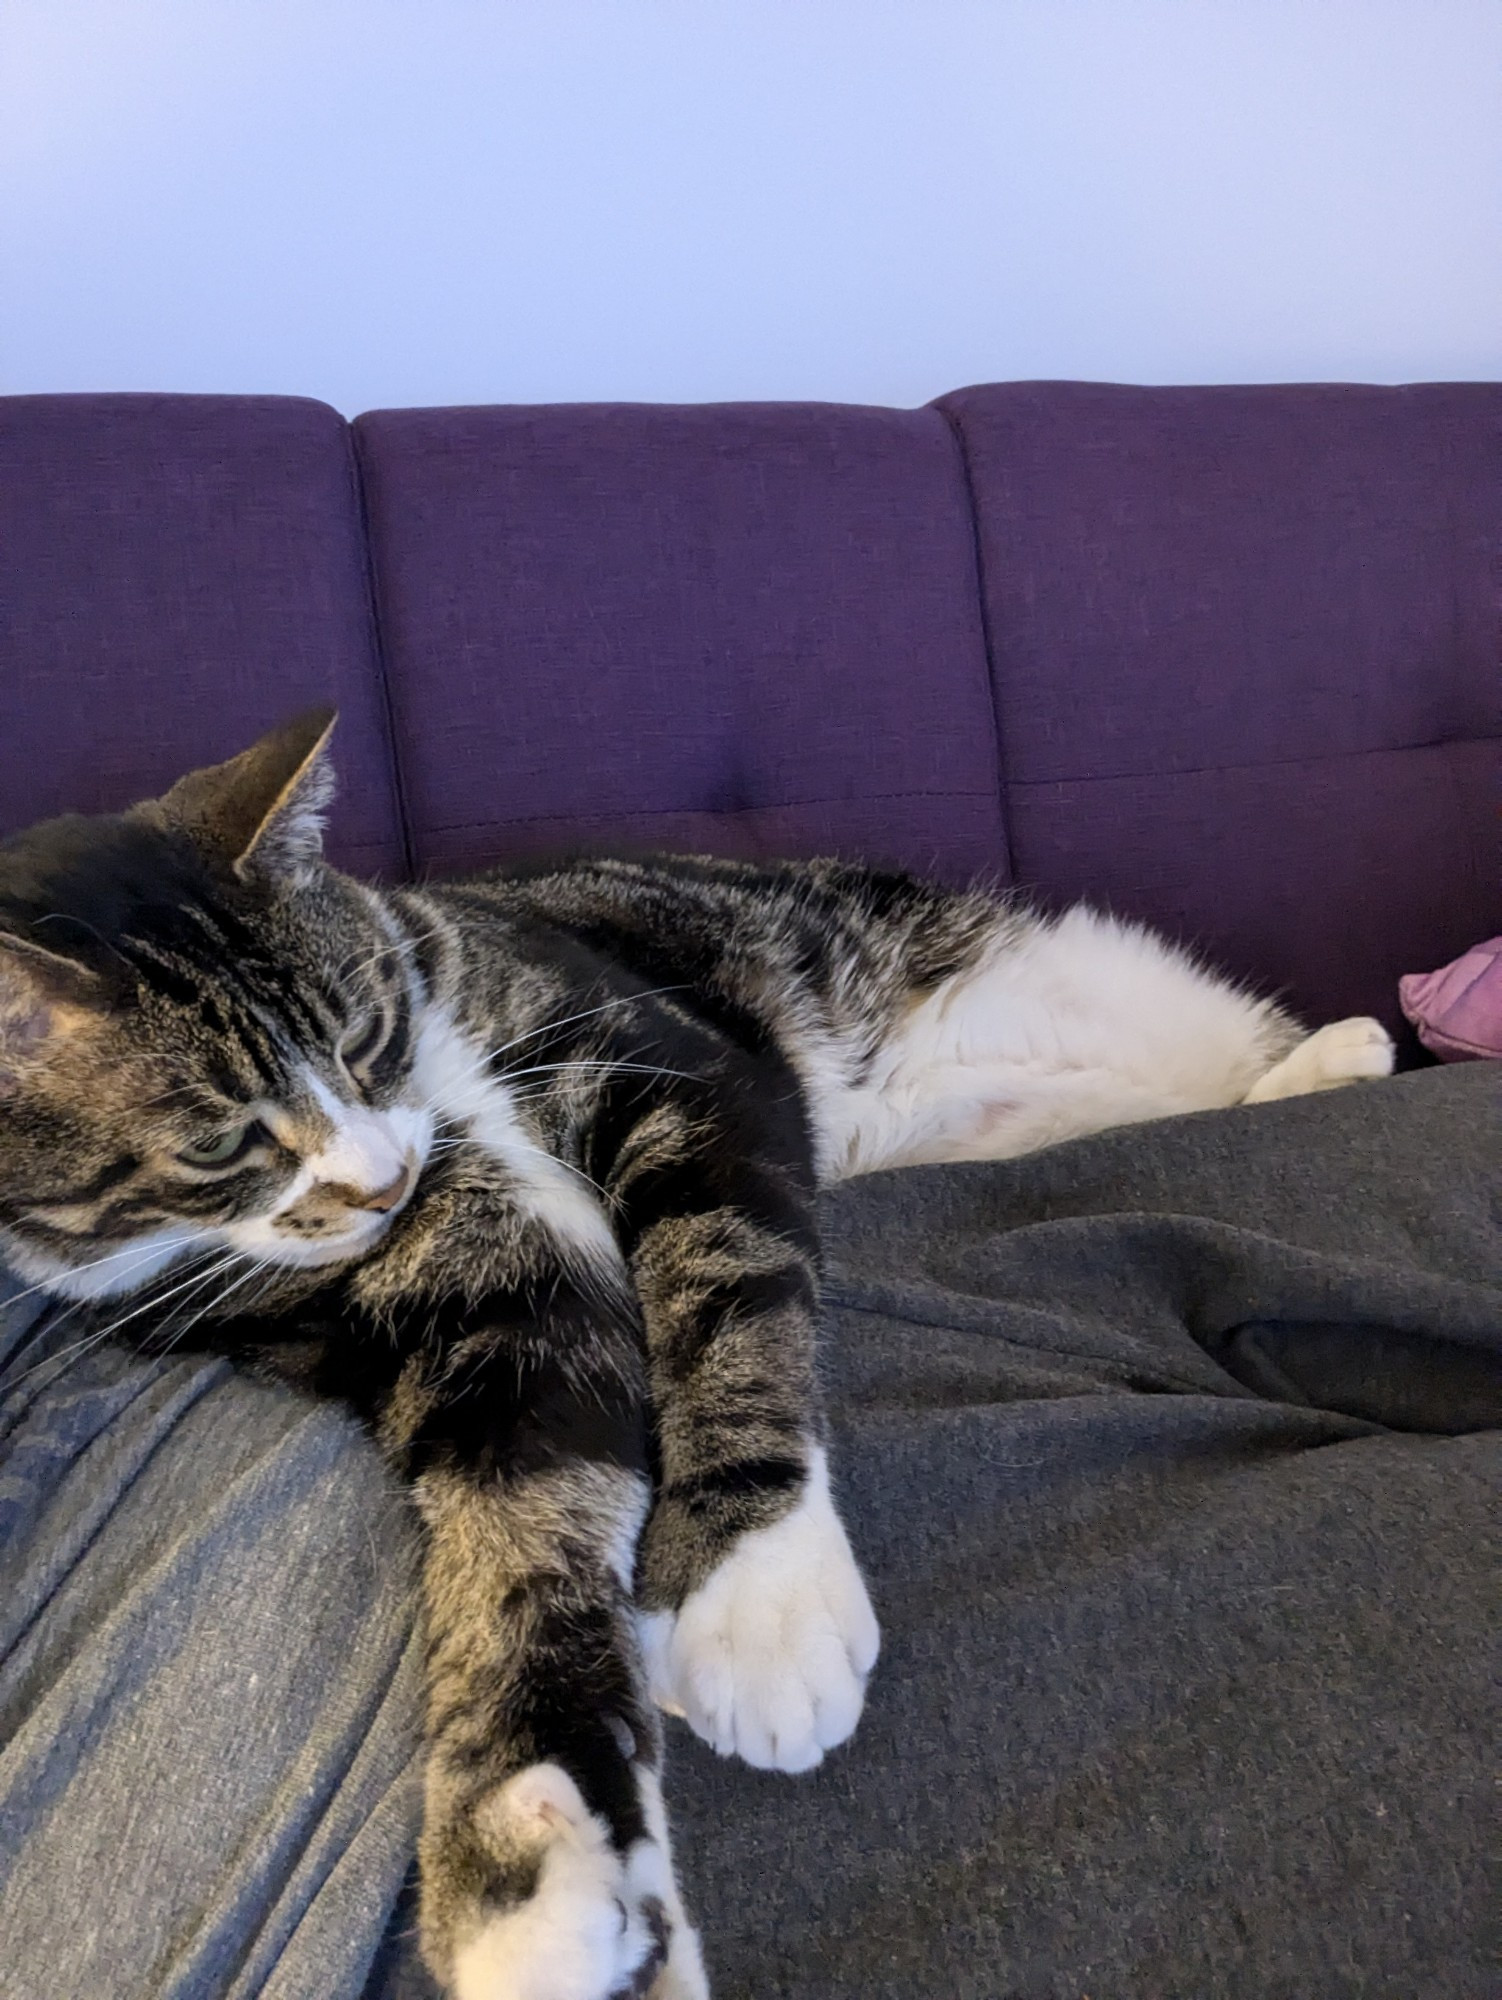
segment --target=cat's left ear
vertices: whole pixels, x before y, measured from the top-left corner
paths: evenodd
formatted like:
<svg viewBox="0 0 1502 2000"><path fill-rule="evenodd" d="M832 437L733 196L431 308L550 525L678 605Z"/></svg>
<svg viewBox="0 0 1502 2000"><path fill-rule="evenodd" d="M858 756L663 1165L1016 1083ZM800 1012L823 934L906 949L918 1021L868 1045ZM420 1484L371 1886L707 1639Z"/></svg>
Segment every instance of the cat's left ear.
<svg viewBox="0 0 1502 2000"><path fill-rule="evenodd" d="M297 886L321 858L325 815L334 791L334 775L326 748L337 717L332 707L311 710L267 734L249 749L226 762L187 774L159 799L141 808L189 835L211 859L243 881L275 886Z"/></svg>
<svg viewBox="0 0 1502 2000"><path fill-rule="evenodd" d="M82 964L8 932L0 932L0 1104L17 1094L29 1069L47 1056L58 1042L84 1025L99 1002L100 988L97 976Z"/></svg>

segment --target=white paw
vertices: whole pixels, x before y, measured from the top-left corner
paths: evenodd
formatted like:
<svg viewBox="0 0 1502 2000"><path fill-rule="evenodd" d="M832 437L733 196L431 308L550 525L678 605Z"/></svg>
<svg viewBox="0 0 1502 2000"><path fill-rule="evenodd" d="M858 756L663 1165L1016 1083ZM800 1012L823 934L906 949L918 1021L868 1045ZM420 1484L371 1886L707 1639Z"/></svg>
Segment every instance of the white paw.
<svg viewBox="0 0 1502 2000"><path fill-rule="evenodd" d="M1391 1075L1394 1059L1394 1043L1380 1022L1368 1017L1352 1017L1326 1025L1304 1039L1253 1088L1245 1101L1258 1102L1298 1095Z"/></svg>
<svg viewBox="0 0 1502 2000"><path fill-rule="evenodd" d="M814 1455L804 1496L791 1513L770 1527L750 1531L677 1612L644 1615L641 1633L653 1695L663 1709L680 1715L720 1754L737 1754L758 1768L797 1772L809 1769L852 1733L863 1706L866 1680L877 1658L880 1631L831 1496L824 1453Z"/></svg>
<svg viewBox="0 0 1502 2000"><path fill-rule="evenodd" d="M612 1849L605 1827L588 1809L573 1780L557 1764L533 1765L501 1789L478 1816L504 1824L508 1843L529 1833L543 1844L536 1890L521 1906L485 1920L453 1953L451 1984L455 2000L708 2000L697 1939L683 1917L664 1847L654 1839L640 1840L623 1861Z"/></svg>

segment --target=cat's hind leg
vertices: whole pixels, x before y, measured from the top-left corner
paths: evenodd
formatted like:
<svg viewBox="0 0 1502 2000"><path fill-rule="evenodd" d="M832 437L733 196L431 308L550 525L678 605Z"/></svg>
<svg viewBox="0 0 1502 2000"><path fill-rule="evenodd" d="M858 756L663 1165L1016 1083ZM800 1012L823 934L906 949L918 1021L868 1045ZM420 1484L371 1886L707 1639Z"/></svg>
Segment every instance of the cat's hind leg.
<svg viewBox="0 0 1502 2000"><path fill-rule="evenodd" d="M1258 1103L1334 1088L1362 1080L1380 1079L1392 1074L1395 1046L1382 1024L1371 1017L1352 1017L1325 1025L1302 1040L1251 1087L1242 1102Z"/></svg>
<svg viewBox="0 0 1502 2000"><path fill-rule="evenodd" d="M831 1180L880 1168L950 1161L1010 1158L1111 1127L1238 1104L1303 1041L1300 1025L1277 1005L1249 994L1155 933L1079 906L1044 920L998 908L994 938L974 962L931 989L915 992L857 1078L834 1088L809 1088L823 1177Z"/></svg>
<svg viewBox="0 0 1502 2000"><path fill-rule="evenodd" d="M1115 1126L1297 1094L1390 1073L1393 1046L1378 1022L1340 1021L1310 1036L1277 1004L1256 997L1149 930L1077 906L1054 920L1028 919L999 909L994 944L972 965L912 1001L856 1082L809 1091L824 1178L832 1180L882 1167L1011 1157Z"/></svg>

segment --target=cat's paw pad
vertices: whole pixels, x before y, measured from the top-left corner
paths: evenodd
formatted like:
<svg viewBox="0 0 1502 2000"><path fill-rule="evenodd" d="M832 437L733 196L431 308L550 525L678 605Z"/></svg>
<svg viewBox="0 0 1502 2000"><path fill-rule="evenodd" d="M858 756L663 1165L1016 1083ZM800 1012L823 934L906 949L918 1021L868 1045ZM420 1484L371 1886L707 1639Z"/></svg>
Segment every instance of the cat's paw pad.
<svg viewBox="0 0 1502 2000"><path fill-rule="evenodd" d="M538 1853L535 1890L521 1904L480 1917L458 1938L450 1955L449 1989L455 2000L708 2000L696 1936L683 1919L665 1854L653 1839L639 1840L623 1859L612 1847L604 1824L590 1812L573 1781L559 1766L545 1763L530 1768L503 1786L475 1815L476 1829L485 1842L510 1853L531 1848Z"/></svg>
<svg viewBox="0 0 1502 2000"><path fill-rule="evenodd" d="M1369 1017L1353 1017L1331 1023L1306 1037L1252 1089L1247 1102L1260 1102L1325 1090L1360 1081L1384 1078L1392 1073L1395 1052L1392 1039L1380 1022Z"/></svg>
<svg viewBox="0 0 1502 2000"><path fill-rule="evenodd" d="M879 1630L864 1584L829 1493L827 1472L820 1454L798 1507L772 1526L748 1532L702 1586L674 1614L650 1613L643 1620L643 1642L654 1696L665 1710L679 1715L720 1754L737 1754L755 1767L796 1773L810 1769L855 1729L879 1646Z"/></svg>

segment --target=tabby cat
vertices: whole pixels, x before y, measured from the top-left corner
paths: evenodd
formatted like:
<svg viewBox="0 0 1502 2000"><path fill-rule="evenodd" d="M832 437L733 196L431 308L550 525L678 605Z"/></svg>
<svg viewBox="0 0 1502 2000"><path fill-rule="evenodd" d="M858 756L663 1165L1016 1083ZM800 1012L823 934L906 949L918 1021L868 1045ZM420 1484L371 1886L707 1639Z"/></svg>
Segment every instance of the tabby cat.
<svg viewBox="0 0 1502 2000"><path fill-rule="evenodd" d="M458 2000L685 2000L707 1992L697 1940L675 1886L659 1779L661 1706L721 1751L779 1771L805 1771L854 1729L878 1646L877 1626L832 1497L814 1363L820 1287L815 1190L842 1177L904 1163L1003 1157L1112 1124L1300 1092L1387 1072L1392 1048L1377 1022L1347 1020L1312 1035L1147 934L1079 909L1047 921L1009 903L847 865L591 860L382 892L339 874L320 858L332 715L322 710L119 816L57 819L0 844L0 1254L31 1282L119 1323L143 1348L208 1347L352 1406L410 1485L424 1526L429 1742L421 1865L421 1949Z"/></svg>

